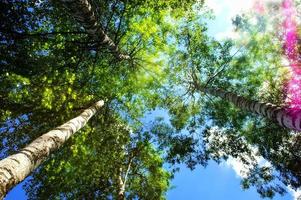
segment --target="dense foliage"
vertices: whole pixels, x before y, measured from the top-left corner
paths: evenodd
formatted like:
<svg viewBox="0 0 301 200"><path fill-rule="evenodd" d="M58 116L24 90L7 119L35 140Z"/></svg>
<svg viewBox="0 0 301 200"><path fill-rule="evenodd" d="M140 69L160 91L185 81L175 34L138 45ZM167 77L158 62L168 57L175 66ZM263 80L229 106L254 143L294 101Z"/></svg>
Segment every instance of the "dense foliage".
<svg viewBox="0 0 301 200"><path fill-rule="evenodd" d="M210 95L196 87L195 80L204 88L218 88L238 94L252 100L269 102L281 106L285 104L285 88L288 69L283 67L281 35L277 35L272 27L277 27L280 19L250 13L243 16L237 16L233 22L241 38L220 42L208 36L206 23L212 14L204 8L202 1L125 1L121 0L91 1L92 9L104 31L122 51L131 57L126 60L117 60L112 53L99 42L92 40L80 23L76 21L66 7L58 1L1 1L0 48L0 139L0 154L2 158L19 150L31 141L45 132L75 116L90 105L101 99L105 101L105 107L74 137L34 172L25 186L29 199L123 199L165 199L166 192L170 187L170 180L177 169L177 164L184 163L193 170L197 164L207 166L209 159L219 162L232 158L240 160L247 168L242 181L243 189L254 185L263 197L273 197L275 193L284 194L286 185L295 189L301 187L300 154L300 134L280 127L273 122L255 114L244 111L223 99ZM147 112L158 108L169 113L170 120L158 119L148 124L140 122ZM162 165L167 162L169 167Z"/></svg>

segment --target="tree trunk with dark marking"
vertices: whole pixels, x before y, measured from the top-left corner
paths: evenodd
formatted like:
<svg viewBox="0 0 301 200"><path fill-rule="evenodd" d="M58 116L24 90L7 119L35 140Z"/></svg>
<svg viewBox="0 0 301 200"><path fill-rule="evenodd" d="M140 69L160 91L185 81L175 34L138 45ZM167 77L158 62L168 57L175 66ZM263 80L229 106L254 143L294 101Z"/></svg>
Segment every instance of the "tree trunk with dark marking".
<svg viewBox="0 0 301 200"><path fill-rule="evenodd" d="M250 100L246 98L231 92L227 92L221 89L215 88L203 88L196 84L198 90L207 94L222 98L223 99L232 103L239 108L253 113L258 114L278 123L280 126L294 130L301 131L301 109L290 108L282 107L269 103Z"/></svg>
<svg viewBox="0 0 301 200"><path fill-rule="evenodd" d="M125 184L123 180L122 173L123 171L121 167L119 169L118 184L118 195L117 199L120 200L124 200L125 198L125 193L124 195L125 191Z"/></svg>
<svg viewBox="0 0 301 200"><path fill-rule="evenodd" d="M60 0L63 4L69 11L70 15L74 17L77 22L83 26L89 35L90 36L91 36L93 40L100 43L106 47L118 60L130 59L130 56L121 53L118 47L114 42L104 31L101 26L97 21L97 19L91 5L88 0Z"/></svg>
<svg viewBox="0 0 301 200"><path fill-rule="evenodd" d="M14 186L23 180L35 169L50 155L50 153L58 149L62 145L75 133L80 129L85 126L89 119L96 113L99 108L103 106L104 102L103 101L99 101L89 108L85 110L79 116L56 128L46 133L39 137L19 152L4 159L0 161L0 199L3 199L7 192Z"/></svg>

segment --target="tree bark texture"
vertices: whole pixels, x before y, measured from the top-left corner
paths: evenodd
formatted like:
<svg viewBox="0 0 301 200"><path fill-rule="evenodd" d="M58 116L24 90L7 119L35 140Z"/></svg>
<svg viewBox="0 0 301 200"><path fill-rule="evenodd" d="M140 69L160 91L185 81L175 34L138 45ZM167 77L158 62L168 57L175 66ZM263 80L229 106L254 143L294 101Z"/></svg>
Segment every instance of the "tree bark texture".
<svg viewBox="0 0 301 200"><path fill-rule="evenodd" d="M123 60L130 59L130 56L121 53L118 47L114 42L104 31L101 26L97 21L97 19L91 5L88 0L59 0L69 11L70 15L74 17L77 22L83 26L86 31L93 40L100 43L106 47L118 60Z"/></svg>
<svg viewBox="0 0 301 200"><path fill-rule="evenodd" d="M122 174L123 170L120 166L119 170L118 183L118 200L124 200L125 198L125 182L123 181Z"/></svg>
<svg viewBox="0 0 301 200"><path fill-rule="evenodd" d="M280 126L294 130L301 131L301 109L290 108L282 107L269 103L250 100L246 98L231 92L227 92L221 89L215 88L202 88L198 86L198 90L213 96L219 97L232 103L239 108L253 113L258 114L278 123Z"/></svg>
<svg viewBox="0 0 301 200"><path fill-rule="evenodd" d="M35 169L50 155L50 153L56 150L61 146L75 133L80 129L85 126L89 119L96 113L99 108L103 106L104 102L102 101L97 101L94 105L87 109L83 111L80 115L75 118L56 128L44 134L36 139L27 146L17 153L6 158L0 161L0 199L3 199L7 192L14 186L23 180Z"/></svg>

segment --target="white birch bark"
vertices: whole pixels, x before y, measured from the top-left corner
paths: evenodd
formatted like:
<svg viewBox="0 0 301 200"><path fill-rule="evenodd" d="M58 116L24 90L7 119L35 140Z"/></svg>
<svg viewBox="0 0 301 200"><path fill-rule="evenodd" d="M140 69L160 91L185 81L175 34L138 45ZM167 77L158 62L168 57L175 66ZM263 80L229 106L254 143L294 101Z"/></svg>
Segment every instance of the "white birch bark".
<svg viewBox="0 0 301 200"><path fill-rule="evenodd" d="M270 103L254 101L238 95L234 93L225 91L221 89L216 88L202 88L197 84L197 89L202 92L218 97L219 97L232 103L241 109L252 112L253 113L258 114L278 123L280 126L288 128L297 131L301 131L301 109L292 109L275 105Z"/></svg>
<svg viewBox="0 0 301 200"><path fill-rule="evenodd" d="M118 60L123 60L130 59L130 56L121 53L118 47L113 41L105 32L97 21L96 15L92 9L92 7L88 0L60 0L63 4L69 11L70 15L72 15L75 20L84 27L87 32L92 38L95 41L100 43L106 47Z"/></svg>
<svg viewBox="0 0 301 200"><path fill-rule="evenodd" d="M123 170L120 166L119 170L118 183L118 200L124 200L125 196L124 194L125 192L125 182L123 181L122 174Z"/></svg>
<svg viewBox="0 0 301 200"><path fill-rule="evenodd" d="M56 150L61 146L75 133L80 129L85 126L89 119L96 113L99 108L103 106L104 102L102 101L97 101L94 105L87 109L82 112L79 116L52 130L44 134L36 139L27 146L21 150L17 153L6 158L0 161L0 199L3 199L7 192L14 186L23 180L35 169L50 155L50 153Z"/></svg>

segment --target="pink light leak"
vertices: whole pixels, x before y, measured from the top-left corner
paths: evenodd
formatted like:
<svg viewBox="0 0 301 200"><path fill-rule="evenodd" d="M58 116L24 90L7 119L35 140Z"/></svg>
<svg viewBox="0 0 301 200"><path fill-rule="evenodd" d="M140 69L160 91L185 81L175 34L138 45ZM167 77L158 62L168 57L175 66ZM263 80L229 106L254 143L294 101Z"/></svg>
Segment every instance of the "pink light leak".
<svg viewBox="0 0 301 200"><path fill-rule="evenodd" d="M286 101L290 108L297 109L301 109L301 67L300 56L298 50L298 40L297 25L294 17L296 13L293 3L293 0L283 0L282 6L284 17L283 27L284 29L284 43L285 53L288 60L291 71L291 77L287 85L287 97Z"/></svg>
<svg viewBox="0 0 301 200"><path fill-rule="evenodd" d="M255 1L253 7L256 13L259 14L263 14L265 11L263 3L264 2L260 0L256 0L258 1Z"/></svg>

